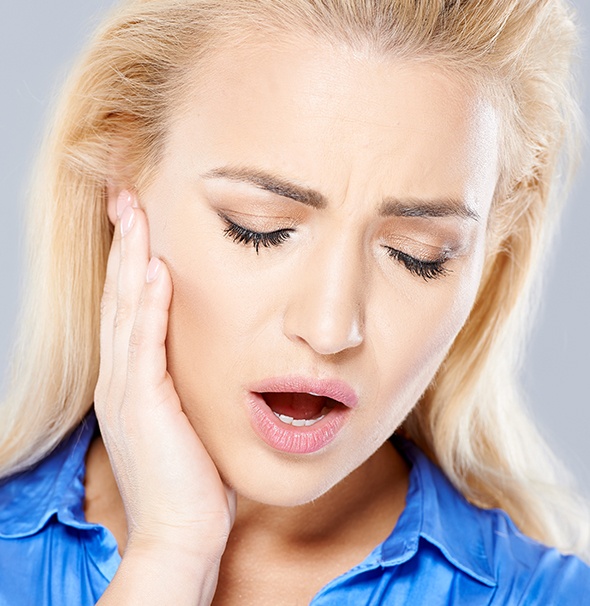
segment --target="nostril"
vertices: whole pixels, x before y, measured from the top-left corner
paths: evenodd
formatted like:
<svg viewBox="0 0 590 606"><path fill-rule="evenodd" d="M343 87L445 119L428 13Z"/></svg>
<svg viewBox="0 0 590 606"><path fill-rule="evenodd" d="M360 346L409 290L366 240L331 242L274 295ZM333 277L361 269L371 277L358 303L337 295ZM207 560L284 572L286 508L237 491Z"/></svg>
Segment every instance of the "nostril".
<svg viewBox="0 0 590 606"><path fill-rule="evenodd" d="M298 331L285 332L286 336L295 343L299 344L304 343L317 353L324 356L333 355L358 347L364 342L364 335L360 324L355 323L347 328L347 332L342 331L339 327L324 326L316 327L308 325L301 327Z"/></svg>
<svg viewBox="0 0 590 606"><path fill-rule="evenodd" d="M367 288L360 274L351 266L359 261L340 257L338 262L340 266L347 264L346 276L338 267L333 273L327 274L319 268L313 268L291 293L283 317L283 332L288 339L299 345L304 343L317 353L324 356L337 354L345 350L357 347L363 343L364 335Z"/></svg>

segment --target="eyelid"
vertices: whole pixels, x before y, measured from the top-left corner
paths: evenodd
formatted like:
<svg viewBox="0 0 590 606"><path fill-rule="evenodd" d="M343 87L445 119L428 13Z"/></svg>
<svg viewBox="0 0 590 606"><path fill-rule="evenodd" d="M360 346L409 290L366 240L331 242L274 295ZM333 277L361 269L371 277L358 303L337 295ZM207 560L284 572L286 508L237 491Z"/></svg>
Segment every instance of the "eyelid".
<svg viewBox="0 0 590 606"><path fill-rule="evenodd" d="M402 251L406 254L420 259L426 262L434 262L443 258L446 260L460 256L465 246L455 241L451 241L447 238L437 238L441 244L431 244L419 239L395 234L385 238L386 244L386 248L393 248Z"/></svg>
<svg viewBox="0 0 590 606"><path fill-rule="evenodd" d="M291 217L266 215L233 211L219 210L217 214L227 223L232 223L246 229L261 233L269 233L283 229L292 229L298 226L299 222ZM264 224L270 221L272 224L279 223L280 227L267 228Z"/></svg>
<svg viewBox="0 0 590 606"><path fill-rule="evenodd" d="M264 232L255 231L236 223L224 215L220 211L219 216L226 223L227 227L224 231L224 235L231 237L234 242L247 246L251 244L258 254L261 245L266 248L277 247L289 239L291 232L296 231L291 228L280 229Z"/></svg>
<svg viewBox="0 0 590 606"><path fill-rule="evenodd" d="M389 256L402 264L411 273L422 278L427 282L431 280L443 277L452 271L445 266L450 257L446 256L442 256L435 260L426 260L415 257L395 248L384 246Z"/></svg>
<svg viewBox="0 0 590 606"><path fill-rule="evenodd" d="M219 217L226 223L227 227L224 231L225 235L232 238L235 243L252 246L259 255L261 245L266 248L278 247L290 238L290 233L296 230L291 228L279 229L266 232L258 232L247 228L233 221L221 212L218 212ZM387 250L388 255L404 266L410 273L423 278L426 282L443 276L452 271L444 267L449 258L448 253L444 252L436 260L425 260L389 246L382 246Z"/></svg>

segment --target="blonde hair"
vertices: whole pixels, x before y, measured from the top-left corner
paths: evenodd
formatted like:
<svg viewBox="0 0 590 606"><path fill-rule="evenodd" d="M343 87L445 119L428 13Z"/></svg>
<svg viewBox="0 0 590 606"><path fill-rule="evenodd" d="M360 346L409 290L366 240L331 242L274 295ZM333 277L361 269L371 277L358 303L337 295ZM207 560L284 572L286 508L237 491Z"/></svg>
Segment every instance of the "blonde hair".
<svg viewBox="0 0 590 606"><path fill-rule="evenodd" d="M36 175L28 217L30 266L18 340L13 359L10 391L0 410L0 478L23 469L40 460L77 425L92 405L99 360L99 308L112 232L105 206L106 185L114 173L113 158L123 145L127 170L117 178L141 191L154 175L164 144L173 107L181 103L190 68L205 69L214 50L270 29L291 36L303 32L331 41L413 60L431 61L476 82L492 97L503 114L502 167L490 222L488 255L480 290L472 312L430 387L402 427L440 466L467 499L483 507L505 509L524 532L564 551L582 553L588 542L587 520L580 505L568 491L557 487L564 474L537 432L522 403L517 380L521 350L535 293L537 270L564 196L559 173L572 164L568 146L576 132L579 111L573 94L571 62L577 35L566 0L129 0L114 12L97 34L70 77L47 134Z"/></svg>

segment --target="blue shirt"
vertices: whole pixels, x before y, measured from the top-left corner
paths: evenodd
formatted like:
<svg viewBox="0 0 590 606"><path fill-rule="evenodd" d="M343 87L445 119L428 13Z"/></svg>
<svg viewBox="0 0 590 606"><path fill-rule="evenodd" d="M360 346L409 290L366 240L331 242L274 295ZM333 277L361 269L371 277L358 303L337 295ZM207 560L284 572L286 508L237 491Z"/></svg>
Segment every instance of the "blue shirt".
<svg viewBox="0 0 590 606"><path fill-rule="evenodd" d="M539 605L579 606L590 603L590 568L576 557L565 556L530 539L519 532L506 514L498 510L481 510L468 503L454 488L439 469L413 444L395 439L395 444L411 466L409 489L405 507L391 535L357 566L329 583L317 593L311 603L315 606L338 605L440 606L461 605ZM83 514L85 455L98 426L94 414L90 413L80 426L49 456L32 469L0 482L0 606L84 606L96 603L113 577L120 562L115 539L105 527L87 522Z"/></svg>

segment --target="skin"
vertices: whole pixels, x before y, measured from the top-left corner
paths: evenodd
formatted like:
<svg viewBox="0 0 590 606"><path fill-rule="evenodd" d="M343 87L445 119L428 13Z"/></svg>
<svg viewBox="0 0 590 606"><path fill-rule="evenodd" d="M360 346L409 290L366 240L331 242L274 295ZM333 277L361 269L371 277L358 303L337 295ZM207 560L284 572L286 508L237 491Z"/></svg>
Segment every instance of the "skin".
<svg viewBox="0 0 590 606"><path fill-rule="evenodd" d="M175 113L157 177L139 198L111 185L107 212L117 229L109 264L103 307L100 378L95 399L102 435L88 454L86 516L111 528L125 557L101 604L131 596L156 601L156 591L145 578L165 578L178 603L307 603L324 584L360 561L391 532L404 506L408 467L387 440L406 417L432 379L474 304L485 256L487 219L498 175L498 121L494 109L457 77L427 63L410 63L310 40L276 48L261 43L221 52L214 58L209 78L194 74L192 91ZM243 397L252 381L290 374L345 380L355 389L360 401L335 439L315 454L291 455L276 451L261 440L251 426ZM210 176L212 170L230 166L256 169L323 194L326 206L317 209L242 179ZM294 230L279 247L255 249L232 240L219 213L252 231ZM430 263L447 256L441 276L425 279L388 254L388 247ZM277 587L267 585L273 574L285 580ZM390 215L382 215L384 198L389 200Z"/></svg>

